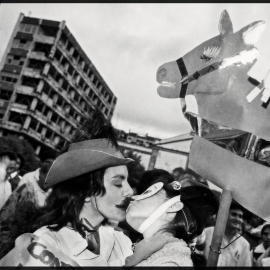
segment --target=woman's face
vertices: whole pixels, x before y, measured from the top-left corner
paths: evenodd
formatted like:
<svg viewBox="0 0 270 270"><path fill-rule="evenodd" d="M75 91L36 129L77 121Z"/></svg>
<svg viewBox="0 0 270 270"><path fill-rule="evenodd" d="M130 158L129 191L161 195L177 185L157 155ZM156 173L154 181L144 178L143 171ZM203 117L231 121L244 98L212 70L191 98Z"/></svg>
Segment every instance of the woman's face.
<svg viewBox="0 0 270 270"><path fill-rule="evenodd" d="M125 219L126 214L126 210L129 202L129 198L133 195L133 191L129 184L127 180L128 176L128 171L125 165L113 167L106 169L104 176L104 186L106 191L105 195L100 195L96 196L96 202L98 210L105 218L110 219L117 221L121 221Z"/></svg>
<svg viewBox="0 0 270 270"><path fill-rule="evenodd" d="M132 201L127 209L126 220L130 226L136 230L138 230L138 229L143 222L161 205L168 200L164 189L162 189L158 191L158 192L151 196L144 199ZM151 187L145 191L142 195L146 195Z"/></svg>

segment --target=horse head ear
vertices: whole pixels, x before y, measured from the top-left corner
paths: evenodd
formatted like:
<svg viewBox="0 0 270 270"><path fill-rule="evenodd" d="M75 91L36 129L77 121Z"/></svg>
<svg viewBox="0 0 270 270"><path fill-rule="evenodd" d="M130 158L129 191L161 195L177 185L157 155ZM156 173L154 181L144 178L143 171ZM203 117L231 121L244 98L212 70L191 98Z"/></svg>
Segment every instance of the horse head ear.
<svg viewBox="0 0 270 270"><path fill-rule="evenodd" d="M243 42L248 45L255 45L258 41L261 36L262 33L265 29L265 22L263 21L256 21L246 26L239 31L242 36Z"/></svg>
<svg viewBox="0 0 270 270"><path fill-rule="evenodd" d="M230 34L228 33L233 33L233 28L231 20L229 15L227 11L225 9L221 14L221 16L219 22L218 28L221 35Z"/></svg>

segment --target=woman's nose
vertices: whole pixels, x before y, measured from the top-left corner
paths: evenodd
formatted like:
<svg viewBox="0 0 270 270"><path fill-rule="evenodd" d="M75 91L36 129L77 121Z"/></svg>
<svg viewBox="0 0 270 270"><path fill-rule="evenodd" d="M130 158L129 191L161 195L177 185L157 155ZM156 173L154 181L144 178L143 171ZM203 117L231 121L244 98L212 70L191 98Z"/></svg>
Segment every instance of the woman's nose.
<svg viewBox="0 0 270 270"><path fill-rule="evenodd" d="M133 190L129 184L127 184L127 185L124 192L124 197L131 197L133 194Z"/></svg>

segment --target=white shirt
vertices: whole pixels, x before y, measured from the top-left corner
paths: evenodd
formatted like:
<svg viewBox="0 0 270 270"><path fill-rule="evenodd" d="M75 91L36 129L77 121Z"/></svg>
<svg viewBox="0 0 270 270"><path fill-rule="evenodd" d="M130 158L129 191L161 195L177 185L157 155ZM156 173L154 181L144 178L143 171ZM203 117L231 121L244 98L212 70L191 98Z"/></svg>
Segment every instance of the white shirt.
<svg viewBox="0 0 270 270"><path fill-rule="evenodd" d="M19 183L18 186L20 186L27 183L31 182L32 184L33 182L36 183L39 179L39 174L40 168L37 169L37 170L24 174Z"/></svg>
<svg viewBox="0 0 270 270"><path fill-rule="evenodd" d="M70 227L64 227L57 232L49 230L46 226L39 229L34 234L40 237L48 243L53 245L68 256L75 261L81 266L121 266L125 264L125 257L132 255L132 242L123 232L115 231L111 226L107 225L105 226L100 226L99 230L98 230L100 238L100 254L98 255L93 253L87 249L88 244L86 240L76 231Z"/></svg>
<svg viewBox="0 0 270 270"><path fill-rule="evenodd" d="M244 237L239 237L238 239L231 244L226 248L221 250L222 253L219 256L218 262L217 266L251 266L250 246L246 239L242 238ZM206 240L205 242L206 244L204 252L205 257L208 258L213 234L214 230L214 227L209 227L204 230L206 236ZM226 236L227 235L224 235L221 247L225 247L226 246L240 235L236 234L229 242L228 240Z"/></svg>
<svg viewBox="0 0 270 270"><path fill-rule="evenodd" d="M264 247L263 243L259 244L258 246L256 246L254 250L251 250L251 254L252 262L255 263L256 263L257 259L262 255L266 250ZM255 256L254 258L254 253L260 254L257 258L256 260Z"/></svg>
<svg viewBox="0 0 270 270"><path fill-rule="evenodd" d="M40 168L38 168L38 169L32 172L25 174L19 183L17 189L21 186L25 184L27 189L34 197L34 204L40 207L44 206L46 199L48 196L50 192L49 190L47 191L42 190L37 182L39 181Z"/></svg>

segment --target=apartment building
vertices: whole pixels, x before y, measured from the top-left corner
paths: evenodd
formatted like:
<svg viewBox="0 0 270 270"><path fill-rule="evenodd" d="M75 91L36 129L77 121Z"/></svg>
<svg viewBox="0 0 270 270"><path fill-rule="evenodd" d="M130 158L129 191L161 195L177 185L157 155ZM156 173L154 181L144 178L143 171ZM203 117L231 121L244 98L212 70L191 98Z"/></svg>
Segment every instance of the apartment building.
<svg viewBox="0 0 270 270"><path fill-rule="evenodd" d="M21 12L0 63L0 136L15 134L25 137L33 146L37 154L49 148L60 149L68 142L83 118L95 106L99 108L109 120L112 117L117 99L98 71L67 27L65 21L60 22L24 16Z"/></svg>

